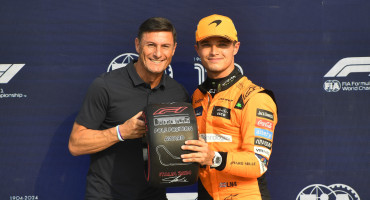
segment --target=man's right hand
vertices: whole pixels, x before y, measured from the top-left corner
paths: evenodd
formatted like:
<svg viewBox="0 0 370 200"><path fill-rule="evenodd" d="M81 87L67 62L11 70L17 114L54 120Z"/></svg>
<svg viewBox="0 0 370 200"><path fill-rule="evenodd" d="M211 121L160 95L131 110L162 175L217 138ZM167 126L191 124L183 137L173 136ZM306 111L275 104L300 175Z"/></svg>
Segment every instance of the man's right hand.
<svg viewBox="0 0 370 200"><path fill-rule="evenodd" d="M141 119L140 118L142 115L142 111L141 111L121 125L119 125L119 129L121 134L121 136L124 140L127 139L134 139L143 137L146 132L145 122Z"/></svg>
<svg viewBox="0 0 370 200"><path fill-rule="evenodd" d="M116 127L111 128L103 130L96 130L90 129L75 122L73 126L69 141L69 147L70 153L75 156L88 154L92 154L104 150L120 141L118 140ZM140 112L119 126L120 133L123 139L130 139L141 138L145 134L146 130L144 121L140 119L142 112Z"/></svg>

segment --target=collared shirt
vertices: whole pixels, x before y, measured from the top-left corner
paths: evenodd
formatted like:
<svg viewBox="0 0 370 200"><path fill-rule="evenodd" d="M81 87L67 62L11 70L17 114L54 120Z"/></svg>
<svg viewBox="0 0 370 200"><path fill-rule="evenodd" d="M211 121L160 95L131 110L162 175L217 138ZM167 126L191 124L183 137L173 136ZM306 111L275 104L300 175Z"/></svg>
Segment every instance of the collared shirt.
<svg viewBox="0 0 370 200"><path fill-rule="evenodd" d="M188 94L184 87L173 79L164 74L159 84L155 88L151 89L150 85L144 82L137 73L133 63L129 63L126 67L122 68L103 74L94 80L87 93L81 109L76 119L77 123L90 129L101 130L107 129L123 123L144 109L146 105L153 103L178 102L188 102L189 98ZM151 187L147 185L145 178L142 145L142 138L138 139L126 140L124 142L120 142L100 152L91 155L91 161L89 171L87 177L86 199L165 199L165 190Z"/></svg>

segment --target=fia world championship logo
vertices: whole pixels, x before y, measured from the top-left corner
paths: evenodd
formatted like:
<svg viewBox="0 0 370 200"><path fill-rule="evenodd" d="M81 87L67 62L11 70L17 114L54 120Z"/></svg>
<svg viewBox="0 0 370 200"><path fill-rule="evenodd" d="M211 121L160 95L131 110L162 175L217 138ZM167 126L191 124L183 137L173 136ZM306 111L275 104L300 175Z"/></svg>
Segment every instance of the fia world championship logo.
<svg viewBox="0 0 370 200"><path fill-rule="evenodd" d="M330 78L331 79L326 80L323 85L323 89L327 92L337 92L341 91L346 92L370 92L370 57L347 57L349 58L344 58L338 61L324 76L325 79ZM356 73L356 77L349 75L355 75Z"/></svg>
<svg viewBox="0 0 370 200"><path fill-rule="evenodd" d="M349 186L344 184L333 184L328 186L320 184L313 184L306 187L300 191L297 197L296 196L296 200L360 200L359 196L355 190Z"/></svg>

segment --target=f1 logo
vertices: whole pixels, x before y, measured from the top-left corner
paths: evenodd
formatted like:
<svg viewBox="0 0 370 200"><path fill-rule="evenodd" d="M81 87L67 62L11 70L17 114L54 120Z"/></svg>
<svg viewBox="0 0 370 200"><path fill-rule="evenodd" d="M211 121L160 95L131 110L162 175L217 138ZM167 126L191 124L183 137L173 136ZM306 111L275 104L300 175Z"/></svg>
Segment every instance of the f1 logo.
<svg viewBox="0 0 370 200"><path fill-rule="evenodd" d="M347 57L349 58L344 58L338 61L324 76L325 77L346 77L348 74L353 73L361 73L359 72L366 73L370 73L370 57Z"/></svg>
<svg viewBox="0 0 370 200"><path fill-rule="evenodd" d="M168 113L173 113L177 114L182 112L188 107L167 107L165 108L161 108L154 112L153 115L160 115Z"/></svg>
<svg viewBox="0 0 370 200"><path fill-rule="evenodd" d="M7 84L22 68L25 64L0 64L0 84Z"/></svg>

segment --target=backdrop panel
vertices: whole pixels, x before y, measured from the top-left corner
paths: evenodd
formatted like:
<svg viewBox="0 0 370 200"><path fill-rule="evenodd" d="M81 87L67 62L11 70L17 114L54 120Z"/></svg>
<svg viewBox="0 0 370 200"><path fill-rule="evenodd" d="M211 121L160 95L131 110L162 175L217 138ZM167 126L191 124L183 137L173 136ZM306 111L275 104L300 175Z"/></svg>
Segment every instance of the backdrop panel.
<svg viewBox="0 0 370 200"><path fill-rule="evenodd" d="M370 199L370 149L370 37L370 2L366 0L263 0L199 1L191 0L182 2L169 0L105 1L101 0L59 1L38 0L34 1L1 1L0 12L0 137L0 199L84 199L85 179L89 163L89 156L74 157L69 154L67 145L73 123L88 87L96 76L112 69L111 63L116 63L115 67L124 67L127 58L135 58L134 40L140 23L152 16L166 17L173 22L178 32L178 44L171 66L166 72L186 87L190 94L205 78L206 74L194 49L196 24L201 18L214 13L226 15L233 19L237 28L242 47L236 57L236 64L248 78L259 85L274 91L279 108L279 121L276 128L272 154L267 175L271 195L275 200L298 199L340 199L346 198L351 200ZM169 199L195 199L197 189L196 184L188 187L168 188ZM317 194L312 191L322 191Z"/></svg>

